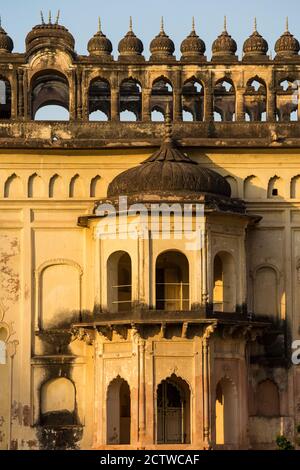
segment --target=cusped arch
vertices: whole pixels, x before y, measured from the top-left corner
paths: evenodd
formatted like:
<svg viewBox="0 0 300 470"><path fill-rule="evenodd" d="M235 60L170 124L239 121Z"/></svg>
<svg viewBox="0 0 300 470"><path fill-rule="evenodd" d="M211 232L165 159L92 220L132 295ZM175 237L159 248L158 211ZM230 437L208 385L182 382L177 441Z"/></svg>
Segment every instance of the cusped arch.
<svg viewBox="0 0 300 470"><path fill-rule="evenodd" d="M6 180L4 184L4 198L12 198L16 199L17 198L24 197L24 187L22 179L16 173L12 173Z"/></svg>
<svg viewBox="0 0 300 470"><path fill-rule="evenodd" d="M255 176L257 175L250 175L245 178L243 186L244 199L261 199L265 197L266 197L266 190L263 186L262 182L259 177Z"/></svg>

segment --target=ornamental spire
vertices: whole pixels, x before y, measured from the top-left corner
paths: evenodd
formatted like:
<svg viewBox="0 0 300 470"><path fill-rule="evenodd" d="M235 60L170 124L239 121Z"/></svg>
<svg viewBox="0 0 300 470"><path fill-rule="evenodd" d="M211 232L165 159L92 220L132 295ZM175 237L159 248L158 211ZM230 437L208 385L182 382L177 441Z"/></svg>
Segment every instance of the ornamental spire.
<svg viewBox="0 0 300 470"><path fill-rule="evenodd" d="M195 33L195 18L193 15L192 20L192 32Z"/></svg>
<svg viewBox="0 0 300 470"><path fill-rule="evenodd" d="M164 20L162 15L161 20L160 32L163 33L164 33Z"/></svg>
<svg viewBox="0 0 300 470"><path fill-rule="evenodd" d="M255 16L254 21L254 33L257 32L257 19Z"/></svg>
<svg viewBox="0 0 300 470"><path fill-rule="evenodd" d="M129 23L129 31L132 32L133 31L133 27L132 16L130 16Z"/></svg>
<svg viewBox="0 0 300 470"><path fill-rule="evenodd" d="M46 24L45 23L44 16L42 11L40 11L41 21L42 25Z"/></svg>
<svg viewBox="0 0 300 470"><path fill-rule="evenodd" d="M286 17L286 32L289 32L289 19L290 18Z"/></svg>
<svg viewBox="0 0 300 470"><path fill-rule="evenodd" d="M224 16L224 32L227 32L227 18L228 17Z"/></svg>
<svg viewBox="0 0 300 470"><path fill-rule="evenodd" d="M58 25L60 17L60 11L59 9L56 17L56 19L55 24Z"/></svg>
<svg viewBox="0 0 300 470"><path fill-rule="evenodd" d="M101 33L101 19L99 15L98 20L98 32Z"/></svg>

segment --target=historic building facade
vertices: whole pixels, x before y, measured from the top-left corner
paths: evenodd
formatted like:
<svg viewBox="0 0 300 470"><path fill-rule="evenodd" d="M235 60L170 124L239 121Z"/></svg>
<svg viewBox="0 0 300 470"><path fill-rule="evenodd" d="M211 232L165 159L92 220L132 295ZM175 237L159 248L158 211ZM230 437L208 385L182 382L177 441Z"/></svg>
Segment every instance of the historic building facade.
<svg viewBox="0 0 300 470"><path fill-rule="evenodd" d="M276 42L274 60L267 55L268 43L255 29L244 45L242 59L236 57L237 45L225 28L213 44L211 60L205 57L206 46L193 29L181 46L181 57L176 60L174 44L162 28L151 44L149 61L143 57L143 45L131 28L119 44L119 55L113 59L111 42L100 29L88 43L88 56L77 55L71 32L51 19L33 28L26 38L26 53L13 53L13 42L1 26L0 33L0 422L0 449L119 448L274 449L276 436L282 433L297 445L297 427L300 423L300 368L291 362L293 341L299 339L300 279L300 149L298 90L300 77L299 43L288 30ZM196 210L189 214L190 232L180 230L175 214L171 218L171 235L165 238L162 217L147 214L147 229L136 211L125 220L119 209L114 218L119 236L114 237L110 223L106 237L99 237L99 227L109 218L97 210L101 202L116 207L120 196L126 196L128 203L150 208L153 203L199 206L203 208L199 247L191 249L189 236L198 223ZM49 105L59 105L70 114L67 122L38 121L39 111ZM166 122L154 122L158 115Z"/></svg>

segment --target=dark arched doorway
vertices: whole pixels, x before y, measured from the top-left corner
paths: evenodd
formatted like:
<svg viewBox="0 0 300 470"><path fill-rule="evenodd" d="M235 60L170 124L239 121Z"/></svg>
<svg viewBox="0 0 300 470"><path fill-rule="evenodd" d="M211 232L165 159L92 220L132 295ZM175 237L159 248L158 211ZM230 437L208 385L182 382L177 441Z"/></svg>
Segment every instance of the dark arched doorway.
<svg viewBox="0 0 300 470"><path fill-rule="evenodd" d="M107 444L112 444L116 445L123 444L130 444L131 426L131 397L129 385L125 380L120 377L116 377L109 385L107 393Z"/></svg>
<svg viewBox="0 0 300 470"><path fill-rule="evenodd" d="M157 391L157 444L182 444L190 442L190 392L189 387L185 381L173 375L172 377L162 381L159 385Z"/></svg>

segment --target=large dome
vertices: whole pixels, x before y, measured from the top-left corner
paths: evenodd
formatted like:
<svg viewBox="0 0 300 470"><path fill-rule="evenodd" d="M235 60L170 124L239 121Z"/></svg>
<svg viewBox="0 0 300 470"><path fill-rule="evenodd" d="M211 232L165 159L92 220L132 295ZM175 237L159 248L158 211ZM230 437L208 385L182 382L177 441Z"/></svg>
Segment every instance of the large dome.
<svg viewBox="0 0 300 470"><path fill-rule="evenodd" d="M130 23L129 30L122 40L119 42L118 49L121 58L125 57L142 56L143 51L144 49L142 41L134 34L132 27L132 19L130 16Z"/></svg>
<svg viewBox="0 0 300 470"><path fill-rule="evenodd" d="M42 15L42 23L34 27L28 34L26 38L26 51L28 55L40 49L49 47L52 48L60 48L66 50L72 54L74 53L75 42L74 38L67 28L59 24L58 23L59 19L59 15L58 15L55 23L52 23L51 15L49 15L49 22L46 24Z"/></svg>
<svg viewBox="0 0 300 470"><path fill-rule="evenodd" d="M200 165L181 152L177 147L169 134L164 141L159 150L143 162L138 166L125 171L115 177L108 187L108 198L113 198L121 196L133 196L138 194L142 197L146 195L176 196L193 193L207 193L220 196L231 197L231 189L229 184L226 179L216 172Z"/></svg>

